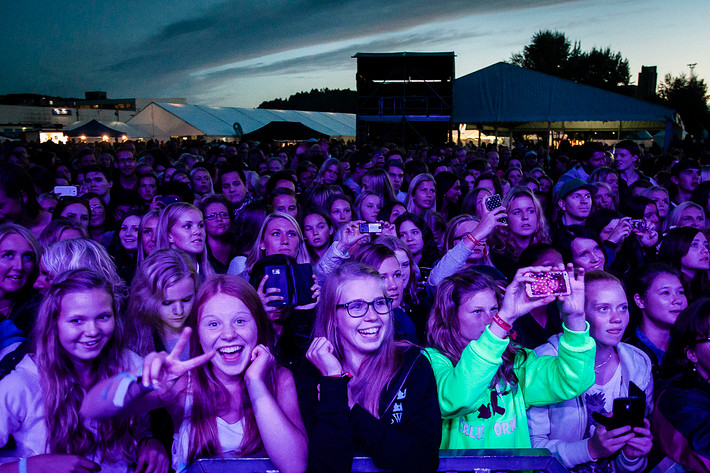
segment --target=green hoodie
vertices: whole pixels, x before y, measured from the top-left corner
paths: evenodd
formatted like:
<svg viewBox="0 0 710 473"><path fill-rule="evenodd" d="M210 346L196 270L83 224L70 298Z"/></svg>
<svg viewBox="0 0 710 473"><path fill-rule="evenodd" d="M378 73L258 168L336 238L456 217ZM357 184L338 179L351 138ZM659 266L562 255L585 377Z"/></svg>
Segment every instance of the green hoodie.
<svg viewBox="0 0 710 473"><path fill-rule="evenodd" d="M531 448L526 412L529 407L554 403L576 397L591 387L594 382L595 341L589 336L589 324L584 332L574 332L564 326L558 356L538 356L532 351L522 349L516 357L514 370L519 382L516 387L501 383L493 390L489 385L502 362L502 355L510 340L497 338L487 327L479 339L471 341L464 351L455 367L450 359L434 348L425 349L425 353L432 365L437 384L439 403L443 420L443 431L441 449L520 448ZM523 360L523 350L528 356Z"/></svg>

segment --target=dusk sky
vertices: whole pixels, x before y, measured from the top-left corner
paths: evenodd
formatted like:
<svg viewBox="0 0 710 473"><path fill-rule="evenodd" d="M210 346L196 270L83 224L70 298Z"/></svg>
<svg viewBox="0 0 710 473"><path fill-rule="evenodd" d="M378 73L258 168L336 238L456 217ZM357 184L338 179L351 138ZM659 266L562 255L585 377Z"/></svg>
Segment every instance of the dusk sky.
<svg viewBox="0 0 710 473"><path fill-rule="evenodd" d="M30 93L82 97L87 90L104 90L110 98L137 97L186 97L189 103L226 106L256 107L260 102L314 88L355 88L356 52L455 51L457 78L505 59L522 49L536 31L547 29L563 31L571 41L580 41L583 50L608 46L629 59L633 84L642 65L658 65L659 83L665 74L689 73L688 63L697 63L695 73L706 80L710 80L710 1L704 0L474 0L433 1L429 0L265 0L258 2L239 0L126 0L122 2L33 0L4 3L0 25L5 39L0 50L3 71L0 75L0 93Z"/></svg>

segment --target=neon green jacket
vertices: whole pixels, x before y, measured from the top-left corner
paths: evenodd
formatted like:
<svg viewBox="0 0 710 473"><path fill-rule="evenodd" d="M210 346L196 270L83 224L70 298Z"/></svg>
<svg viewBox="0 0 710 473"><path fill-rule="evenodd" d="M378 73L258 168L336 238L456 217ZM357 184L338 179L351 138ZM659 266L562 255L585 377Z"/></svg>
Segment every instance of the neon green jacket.
<svg viewBox="0 0 710 473"><path fill-rule="evenodd" d="M520 448L531 448L526 412L530 406L551 404L576 397L591 387L594 382L595 341L589 336L589 324L584 332L573 332L564 327L558 356L538 356L532 351L522 349L516 358L515 372L519 381L517 387L499 383L495 390L489 387L490 383L502 362L502 355L510 339L501 339L492 334L487 327L479 339L469 342L456 366L443 354L434 348L425 349L425 353L432 365L437 384L439 403L443 420L443 431L441 449ZM523 352L528 355L524 360Z"/></svg>

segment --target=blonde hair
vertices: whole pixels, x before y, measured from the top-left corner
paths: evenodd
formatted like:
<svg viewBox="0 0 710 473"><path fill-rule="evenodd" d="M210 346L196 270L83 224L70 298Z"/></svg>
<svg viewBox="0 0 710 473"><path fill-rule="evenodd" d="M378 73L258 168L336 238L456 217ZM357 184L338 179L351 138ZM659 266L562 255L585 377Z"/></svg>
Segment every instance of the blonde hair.
<svg viewBox="0 0 710 473"><path fill-rule="evenodd" d="M436 194L436 182L433 175L427 173L421 173L414 177L409 184L407 198L405 204L407 212L419 215L417 206L414 202L414 194L420 185L425 182L433 182ZM429 210L436 211L436 197L434 197L432 206Z"/></svg>
<svg viewBox="0 0 710 473"><path fill-rule="evenodd" d="M156 249L167 248L171 248L169 241L169 233L172 228L183 215L192 210L199 212L202 217L202 212L196 207L190 204L182 202L178 202L169 205L161 211L158 224L156 231ZM197 257L197 262L199 266L200 277L204 278L212 276L215 272L209 260L206 237L205 238L204 247L202 252Z"/></svg>
<svg viewBox="0 0 710 473"><path fill-rule="evenodd" d="M280 212L274 212L266 216L258 233L257 237L251 250L247 257L246 264L246 270L250 273L255 263L265 256L265 251L260 248L263 242L267 227L270 222L278 218L285 219L293 225L299 240L299 244L296 259L297 263L312 263L304 237L299 225L291 215Z"/></svg>
<svg viewBox="0 0 710 473"><path fill-rule="evenodd" d="M537 228L531 239L530 244L541 243L550 243L551 240L549 227L540 202L529 188L522 186L517 186L510 190L503 199L502 204L505 208L507 213L509 213L514 199L521 197L527 197L531 199L536 212L537 222L536 220ZM521 253L526 248L518 248L508 227L499 227L495 228L489 239L492 243L491 248L500 253L507 251L513 255L516 261Z"/></svg>

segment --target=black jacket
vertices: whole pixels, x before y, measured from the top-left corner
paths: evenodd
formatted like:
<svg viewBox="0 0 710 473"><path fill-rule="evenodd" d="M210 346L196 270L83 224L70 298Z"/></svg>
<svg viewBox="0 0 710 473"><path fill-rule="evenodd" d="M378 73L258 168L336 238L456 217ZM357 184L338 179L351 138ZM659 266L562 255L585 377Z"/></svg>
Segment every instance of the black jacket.
<svg viewBox="0 0 710 473"><path fill-rule="evenodd" d="M395 471L420 472L435 472L438 465L438 451L441 440L442 426L435 381L431 366L418 348L410 347L404 352L400 369L390 384L383 392L380 399L379 420L357 404L351 410L348 406L347 384L350 378L325 377L316 372L297 378L301 411L308 432L309 442L309 472L351 472L353 456L369 456L378 468ZM318 385L320 385L320 402L318 398Z"/></svg>

